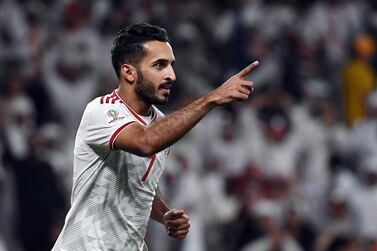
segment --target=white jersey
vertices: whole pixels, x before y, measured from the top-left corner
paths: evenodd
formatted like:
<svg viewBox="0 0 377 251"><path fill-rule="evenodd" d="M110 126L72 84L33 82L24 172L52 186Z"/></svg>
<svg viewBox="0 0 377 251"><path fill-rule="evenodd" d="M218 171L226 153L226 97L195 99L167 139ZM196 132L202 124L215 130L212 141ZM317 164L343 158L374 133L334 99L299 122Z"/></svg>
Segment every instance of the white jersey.
<svg viewBox="0 0 377 251"><path fill-rule="evenodd" d="M169 148L150 157L141 157L122 150L113 150L114 142L121 132L133 123L139 123L145 126L159 118L164 116L162 112L153 106L151 118L147 121L134 112L120 97L115 90L110 94L97 98L88 104L84 112L76 137L74 151L73 186L71 200L71 207L66 217L64 227L53 249L55 251L74 251L81 250L142 251L145 247L144 238L151 211L153 201L158 182L164 168Z"/></svg>

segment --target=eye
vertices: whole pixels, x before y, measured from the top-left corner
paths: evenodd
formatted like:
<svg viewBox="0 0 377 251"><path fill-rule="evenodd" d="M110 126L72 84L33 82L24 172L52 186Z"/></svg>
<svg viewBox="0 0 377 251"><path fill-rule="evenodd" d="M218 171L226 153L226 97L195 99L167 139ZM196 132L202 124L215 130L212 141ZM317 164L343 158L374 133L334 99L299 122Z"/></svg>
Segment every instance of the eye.
<svg viewBox="0 0 377 251"><path fill-rule="evenodd" d="M165 63L167 62L160 61L158 63L157 61L155 65L154 65L157 69L161 69L165 68L167 64Z"/></svg>
<svg viewBox="0 0 377 251"><path fill-rule="evenodd" d="M161 68L165 66L166 65L162 62L160 62L156 65Z"/></svg>

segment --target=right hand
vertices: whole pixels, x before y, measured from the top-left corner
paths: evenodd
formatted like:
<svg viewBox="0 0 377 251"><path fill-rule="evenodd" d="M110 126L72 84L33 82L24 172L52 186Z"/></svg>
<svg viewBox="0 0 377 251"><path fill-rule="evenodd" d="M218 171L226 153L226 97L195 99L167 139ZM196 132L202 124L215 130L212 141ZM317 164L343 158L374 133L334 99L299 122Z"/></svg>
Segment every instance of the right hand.
<svg viewBox="0 0 377 251"><path fill-rule="evenodd" d="M259 65L259 61L256 61L251 64L229 79L211 93L215 105L223 105L229 103L233 101L242 101L246 100L254 89L253 82L245 79L245 78L253 69Z"/></svg>

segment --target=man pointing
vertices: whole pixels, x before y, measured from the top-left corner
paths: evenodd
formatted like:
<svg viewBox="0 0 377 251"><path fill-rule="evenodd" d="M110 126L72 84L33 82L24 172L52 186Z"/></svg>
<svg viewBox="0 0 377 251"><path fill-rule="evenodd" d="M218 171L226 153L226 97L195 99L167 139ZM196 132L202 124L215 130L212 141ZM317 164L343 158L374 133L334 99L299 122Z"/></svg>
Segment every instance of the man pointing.
<svg viewBox="0 0 377 251"><path fill-rule="evenodd" d="M171 237L178 239L184 238L189 230L189 218L183 210L171 209L162 199L158 187L158 182L163 171L170 146L182 137L213 108L235 101L247 100L253 89L253 83L244 78L258 65L256 61L228 80L216 89L196 99L184 107L166 116L154 106L166 104L176 78L173 67L175 59L166 31L162 28L146 24L136 24L120 30L114 40L112 51L112 62L119 81L119 87L109 94L95 99L87 105L77 132L74 151L74 180L71 199L71 207L66 217L64 227L53 249L62 251L85 250L141 251L147 250L144 239L149 217L163 224Z"/></svg>

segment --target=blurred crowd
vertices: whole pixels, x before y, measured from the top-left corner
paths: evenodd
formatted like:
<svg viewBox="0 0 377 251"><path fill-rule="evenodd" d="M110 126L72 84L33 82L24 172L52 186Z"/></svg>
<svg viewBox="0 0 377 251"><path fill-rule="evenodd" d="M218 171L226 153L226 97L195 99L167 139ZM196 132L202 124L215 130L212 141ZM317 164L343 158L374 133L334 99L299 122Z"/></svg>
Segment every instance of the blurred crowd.
<svg viewBox="0 0 377 251"><path fill-rule="evenodd" d="M162 226L151 221L146 238L150 251L281 251L377 251L377 100L376 77L377 2L373 0L330 0L326 1L292 0L229 0L211 1L189 0L181 1L111 0L0 0L0 251L39 251L50 250L63 224L70 202L74 137L85 105L95 97L111 92L118 83L112 68L110 51L114 35L118 29L132 23L147 22L165 27L170 34L177 62L175 68L177 79L169 104L161 109L168 113L177 109L197 96L216 87L233 74L255 60L260 60L260 65L250 76L255 85L255 91L249 101L215 109L186 136L172 147L167 166L159 186L166 200L172 207L185 209L190 216L191 232L185 240L173 241L167 237Z"/></svg>

